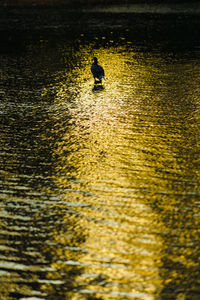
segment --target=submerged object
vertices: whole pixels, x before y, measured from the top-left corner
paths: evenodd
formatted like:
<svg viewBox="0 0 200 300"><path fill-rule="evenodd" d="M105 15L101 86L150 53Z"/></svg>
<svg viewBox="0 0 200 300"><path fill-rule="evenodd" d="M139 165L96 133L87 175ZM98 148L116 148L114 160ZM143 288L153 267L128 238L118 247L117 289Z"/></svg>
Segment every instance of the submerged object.
<svg viewBox="0 0 200 300"><path fill-rule="evenodd" d="M101 84L102 82L102 78L104 78L105 74L103 67L98 64L98 59L95 57L93 57L93 61L94 61L91 67L91 71L93 75L95 82L93 83L97 84Z"/></svg>

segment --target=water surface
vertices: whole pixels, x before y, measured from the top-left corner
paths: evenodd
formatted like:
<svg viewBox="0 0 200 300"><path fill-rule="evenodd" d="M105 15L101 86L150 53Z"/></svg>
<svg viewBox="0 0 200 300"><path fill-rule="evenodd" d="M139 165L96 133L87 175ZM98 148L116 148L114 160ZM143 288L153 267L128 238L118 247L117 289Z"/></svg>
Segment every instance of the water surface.
<svg viewBox="0 0 200 300"><path fill-rule="evenodd" d="M155 34L149 33L147 42L134 37L130 32L132 27L122 26L118 38L117 19L109 19L103 28L95 26L89 21L90 34L80 27L73 29L75 34L73 39L65 26L64 32L57 29L50 35L42 31L40 36L26 38L14 52L9 39L7 52L1 50L0 115L0 200L0 293L1 299L185 299L199 299L199 260L200 248L199 244L200 174L200 147L199 58L200 54L197 41L193 38L189 49L180 36L176 39L150 39ZM106 71L106 79L101 88L95 87L90 72L91 58L95 54ZM144 24L137 24L145 36ZM156 19L152 23L156 29Z"/></svg>

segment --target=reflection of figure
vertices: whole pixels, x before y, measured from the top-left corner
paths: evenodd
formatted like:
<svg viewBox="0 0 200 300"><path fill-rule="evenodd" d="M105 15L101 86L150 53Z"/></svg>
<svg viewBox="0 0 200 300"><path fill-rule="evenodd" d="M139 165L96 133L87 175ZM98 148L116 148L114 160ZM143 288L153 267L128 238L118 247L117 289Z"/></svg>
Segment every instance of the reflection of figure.
<svg viewBox="0 0 200 300"><path fill-rule="evenodd" d="M103 86L99 84L100 85L96 84L95 84L92 90L94 92L100 91L104 90L104 87Z"/></svg>
<svg viewBox="0 0 200 300"><path fill-rule="evenodd" d="M93 57L94 62L93 63L91 67L91 71L93 75L95 81L93 82L96 84L101 84L102 82L102 78L104 78L104 76L105 76L103 67L101 67L98 63L98 61L96 57Z"/></svg>

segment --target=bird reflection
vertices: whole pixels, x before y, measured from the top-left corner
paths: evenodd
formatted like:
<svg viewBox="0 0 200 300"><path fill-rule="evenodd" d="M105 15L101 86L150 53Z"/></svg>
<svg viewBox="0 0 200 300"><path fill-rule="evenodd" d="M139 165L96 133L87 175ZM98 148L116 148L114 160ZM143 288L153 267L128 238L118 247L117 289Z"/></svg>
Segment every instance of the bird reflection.
<svg viewBox="0 0 200 300"><path fill-rule="evenodd" d="M103 86L98 84L99 85L95 84L94 85L92 91L95 92L101 91L105 89L104 88Z"/></svg>

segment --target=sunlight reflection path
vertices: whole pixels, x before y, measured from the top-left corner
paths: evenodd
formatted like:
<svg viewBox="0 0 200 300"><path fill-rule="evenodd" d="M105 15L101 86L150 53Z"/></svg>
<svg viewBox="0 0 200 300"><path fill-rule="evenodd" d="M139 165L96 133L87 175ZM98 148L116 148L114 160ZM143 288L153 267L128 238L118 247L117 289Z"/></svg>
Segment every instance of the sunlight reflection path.
<svg viewBox="0 0 200 300"><path fill-rule="evenodd" d="M132 130L131 120L140 114L139 102L136 97L138 80L135 80L131 67L127 68L126 62L130 58L119 54L113 54L111 50L102 50L95 53L106 69L108 79L104 84L104 90L93 92L92 87L92 81L84 79L89 77L88 67L89 59L86 59L85 67L76 79L78 86L76 96L71 104L66 102L69 95L63 86L57 92L57 101L54 108L62 114L65 107L69 118L67 125L61 138L57 144L55 155L58 159L56 168L55 177L59 190L63 191L61 197L63 204L59 207L69 206L77 217L79 226L84 232L85 240L81 246L82 256L76 260L62 260L59 264L62 269L62 264L82 266L85 270L77 278L79 285L86 287L78 292L82 293L104 295L104 300L115 296L122 297L138 297L144 299L152 299L153 295L161 284L159 276L160 257L162 248L162 240L156 232L159 219L148 205L144 204L143 197L144 187L138 185L138 171L143 169L134 140L141 142L136 137L137 133ZM131 112L124 108L124 101L130 98L134 99L130 106ZM55 131L56 136L60 134L60 126ZM62 240L62 236L57 236L56 241ZM125 79L121 74L126 73ZM138 68L136 63L133 68Z"/></svg>

